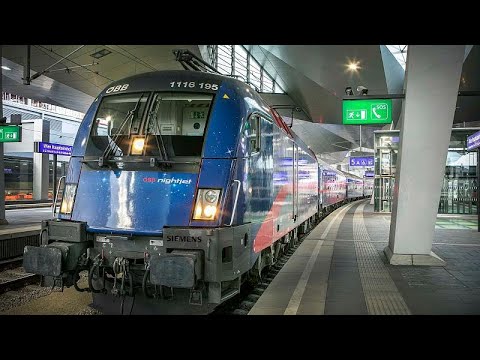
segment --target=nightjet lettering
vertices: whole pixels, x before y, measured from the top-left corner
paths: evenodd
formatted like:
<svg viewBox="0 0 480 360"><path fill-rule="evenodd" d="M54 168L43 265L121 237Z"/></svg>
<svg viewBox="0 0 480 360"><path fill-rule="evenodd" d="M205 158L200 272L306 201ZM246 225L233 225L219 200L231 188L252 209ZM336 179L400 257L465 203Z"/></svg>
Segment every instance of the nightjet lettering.
<svg viewBox="0 0 480 360"><path fill-rule="evenodd" d="M189 184L193 181L190 179L186 180L186 179L175 178L171 177L173 178L164 178L158 179L159 184L160 183L169 184Z"/></svg>
<svg viewBox="0 0 480 360"><path fill-rule="evenodd" d="M168 236L167 237L167 242L175 241L176 242L201 242L202 240L200 236L196 237L194 236L176 236L170 235Z"/></svg>
<svg viewBox="0 0 480 360"><path fill-rule="evenodd" d="M162 183L167 185L172 184L191 184L192 180L191 179L187 179L175 178L174 177L170 178L163 178L149 177L145 177L144 179L143 177L143 182L150 183Z"/></svg>

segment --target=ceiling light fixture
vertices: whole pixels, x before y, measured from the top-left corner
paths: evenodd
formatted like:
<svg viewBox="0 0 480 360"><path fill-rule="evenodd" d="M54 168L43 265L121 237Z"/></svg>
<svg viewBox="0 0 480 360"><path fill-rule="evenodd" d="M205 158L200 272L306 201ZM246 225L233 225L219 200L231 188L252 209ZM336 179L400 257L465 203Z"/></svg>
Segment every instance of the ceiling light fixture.
<svg viewBox="0 0 480 360"><path fill-rule="evenodd" d="M360 69L359 62L355 61L352 61L346 65L348 70L352 72L356 72Z"/></svg>
<svg viewBox="0 0 480 360"><path fill-rule="evenodd" d="M10 71L12 69L7 66L3 65L0 67L4 70L6 70Z"/></svg>
<svg viewBox="0 0 480 360"><path fill-rule="evenodd" d="M97 59L101 58L111 53L112 52L106 49L102 49L90 55L96 59Z"/></svg>

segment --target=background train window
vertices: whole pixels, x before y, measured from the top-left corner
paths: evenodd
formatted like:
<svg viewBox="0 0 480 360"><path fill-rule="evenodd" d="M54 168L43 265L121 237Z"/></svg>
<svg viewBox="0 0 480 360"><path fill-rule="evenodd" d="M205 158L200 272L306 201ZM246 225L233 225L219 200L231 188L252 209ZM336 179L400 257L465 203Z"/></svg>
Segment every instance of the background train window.
<svg viewBox="0 0 480 360"><path fill-rule="evenodd" d="M247 140L248 152L250 154L260 151L260 117L257 115L251 115L245 123L244 134Z"/></svg>
<svg viewBox="0 0 480 360"><path fill-rule="evenodd" d="M208 94L158 93L154 99L152 107L152 113L147 122L145 131L148 135L146 153L147 156L154 156L159 154L159 146L163 143L169 156L200 156L202 151L205 131L213 96Z"/></svg>
<svg viewBox="0 0 480 360"><path fill-rule="evenodd" d="M148 98L148 93L137 93L135 94L123 94L104 97L98 109L85 155L101 155L106 148L112 137L116 138L115 146L117 151L116 156L127 155L130 142L128 137L132 134L139 134L141 122Z"/></svg>

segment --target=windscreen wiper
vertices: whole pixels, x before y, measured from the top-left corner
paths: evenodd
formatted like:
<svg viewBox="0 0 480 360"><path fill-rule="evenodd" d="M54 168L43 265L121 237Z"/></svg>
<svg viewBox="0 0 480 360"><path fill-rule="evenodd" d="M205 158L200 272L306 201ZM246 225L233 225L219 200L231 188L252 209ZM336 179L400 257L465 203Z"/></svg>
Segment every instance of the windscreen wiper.
<svg viewBox="0 0 480 360"><path fill-rule="evenodd" d="M147 125L147 130L146 134L148 135L148 130L150 129L150 125L152 122L154 127L153 131L161 159L161 162L165 163L169 163L168 155L165 146L161 132L161 130L158 125L157 121L153 120L153 115L157 114L160 103L160 99L158 95L155 100L155 107L149 114Z"/></svg>

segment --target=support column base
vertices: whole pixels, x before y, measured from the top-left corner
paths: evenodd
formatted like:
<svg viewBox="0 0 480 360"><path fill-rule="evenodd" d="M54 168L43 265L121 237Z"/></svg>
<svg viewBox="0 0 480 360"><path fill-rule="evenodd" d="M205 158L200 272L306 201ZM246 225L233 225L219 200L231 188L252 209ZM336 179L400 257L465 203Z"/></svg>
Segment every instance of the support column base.
<svg viewBox="0 0 480 360"><path fill-rule="evenodd" d="M437 255L432 251L431 251L429 255L421 254L394 254L388 245L384 250L384 252L388 260L391 265L412 265L435 266L446 266L446 262Z"/></svg>
<svg viewBox="0 0 480 360"><path fill-rule="evenodd" d="M0 219L0 225L7 225L10 223L5 219Z"/></svg>

